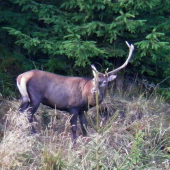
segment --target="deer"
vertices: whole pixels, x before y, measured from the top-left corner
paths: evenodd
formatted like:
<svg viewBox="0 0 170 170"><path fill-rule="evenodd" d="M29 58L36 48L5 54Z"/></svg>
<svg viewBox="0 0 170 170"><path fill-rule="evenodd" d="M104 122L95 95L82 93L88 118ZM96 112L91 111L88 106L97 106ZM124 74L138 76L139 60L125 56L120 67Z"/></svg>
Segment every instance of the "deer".
<svg viewBox="0 0 170 170"><path fill-rule="evenodd" d="M126 67L130 60L132 56L134 50L134 46L126 41L126 43L129 48L129 53L127 58L124 64L116 69L109 72L107 71L104 73L98 72L95 66L91 65L93 76L93 78L89 79L81 77L72 77L59 75L44 71L38 70L33 70L25 72L21 74L17 77L17 86L21 95L22 99L21 105L20 105L19 109L21 113L27 111L28 115L28 120L31 125L33 121L34 114L39 107L40 103L49 106L58 110L63 111L69 112L71 116L70 123L71 123L72 135L73 140L76 140L77 136L76 134L77 128L77 120L79 116L80 123L83 135L83 136L87 136L87 121L84 112L90 108L96 106L96 95L97 93L99 105L103 100L106 94L107 86L108 88L108 83L116 79L117 75L114 74ZM35 129L32 125L31 132L36 133Z"/></svg>

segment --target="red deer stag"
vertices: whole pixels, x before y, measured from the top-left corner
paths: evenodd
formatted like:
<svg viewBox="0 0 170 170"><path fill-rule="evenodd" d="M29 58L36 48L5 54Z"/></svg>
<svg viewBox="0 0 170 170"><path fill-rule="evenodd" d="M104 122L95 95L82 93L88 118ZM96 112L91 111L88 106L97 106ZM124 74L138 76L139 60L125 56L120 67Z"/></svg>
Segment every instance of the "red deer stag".
<svg viewBox="0 0 170 170"><path fill-rule="evenodd" d="M116 77L115 73L127 66L128 63L131 58L134 48L133 44L129 45L127 41L126 43L129 48L129 53L128 57L126 61L123 65L116 69L105 74L98 72L94 65L91 65L94 78L90 79L78 77L69 77L58 75L51 73L43 71L37 70L33 70L26 72L22 74L17 77L17 85L20 92L22 96L22 102L20 107L20 111L23 112L28 108L29 114L28 118L30 123L34 122L33 121L33 116L36 111L41 103L48 106L55 108L62 111L68 111L72 117L70 121L71 123L73 136L73 140L77 139L76 138L77 122L78 115L79 118L83 134L85 137L87 134L86 130L87 122L84 113L88 108L88 106L92 107L96 105L95 95L97 91L98 95L98 99L99 103L101 103L105 95L108 84L108 82L113 81ZM36 132L35 131L34 127L32 127L32 133Z"/></svg>

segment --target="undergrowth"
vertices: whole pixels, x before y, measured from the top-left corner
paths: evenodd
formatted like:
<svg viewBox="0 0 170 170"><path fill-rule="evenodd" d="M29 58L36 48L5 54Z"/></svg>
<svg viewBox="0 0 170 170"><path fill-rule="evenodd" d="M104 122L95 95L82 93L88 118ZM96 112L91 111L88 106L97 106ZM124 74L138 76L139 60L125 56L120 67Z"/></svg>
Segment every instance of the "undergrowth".
<svg viewBox="0 0 170 170"><path fill-rule="evenodd" d="M7 170L68 170L128 170L126 169L134 170L155 170L162 169L166 170L170 169L170 129L169 125L170 117L170 105L164 102L162 98L156 95L149 97L143 94L134 95L125 93L120 95L118 90L114 97L111 92L109 94L105 99L103 103L99 106L99 123L96 119L96 113L98 109L94 108L90 109L86 114L89 124L88 129L88 137L82 137L80 126L79 125L77 142L74 146L71 139L70 117L68 113L57 111L44 106L41 106L36 114L34 124L37 130L37 134L33 135L30 134L30 126L27 120L26 113L20 115L18 111L19 103L17 100L12 101L2 100L0 107L1 116L0 123L0 170Z"/></svg>

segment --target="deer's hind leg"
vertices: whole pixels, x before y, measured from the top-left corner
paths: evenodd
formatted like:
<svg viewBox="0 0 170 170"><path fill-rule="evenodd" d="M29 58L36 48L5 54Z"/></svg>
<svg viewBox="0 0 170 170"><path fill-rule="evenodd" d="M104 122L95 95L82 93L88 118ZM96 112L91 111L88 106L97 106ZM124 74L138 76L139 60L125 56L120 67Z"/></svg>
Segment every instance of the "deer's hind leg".
<svg viewBox="0 0 170 170"><path fill-rule="evenodd" d="M30 94L30 100L28 112L28 117L29 123L31 123L32 124L34 120L33 117L34 119L34 114L37 110L41 102L40 98L39 98L34 94ZM31 125L31 133L36 133L36 131L33 125Z"/></svg>
<svg viewBox="0 0 170 170"><path fill-rule="evenodd" d="M82 132L83 132L83 136L87 136L87 121L85 116L83 112L80 112L79 114L79 118L81 126Z"/></svg>
<svg viewBox="0 0 170 170"><path fill-rule="evenodd" d="M27 109L28 109L30 103L27 99L26 97L22 97L22 103L21 103L19 111L22 113Z"/></svg>

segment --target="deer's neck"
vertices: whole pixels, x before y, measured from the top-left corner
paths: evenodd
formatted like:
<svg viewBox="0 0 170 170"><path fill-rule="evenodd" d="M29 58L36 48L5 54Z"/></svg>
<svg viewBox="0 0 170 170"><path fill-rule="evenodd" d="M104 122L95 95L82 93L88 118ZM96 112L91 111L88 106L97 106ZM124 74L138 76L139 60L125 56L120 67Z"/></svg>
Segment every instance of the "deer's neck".
<svg viewBox="0 0 170 170"><path fill-rule="evenodd" d="M100 87L100 88L95 86L93 80L89 80L91 81L88 81L84 87L83 92L84 92L83 94L86 98L88 101L88 105L90 106L94 106L101 103L102 102L104 97L105 97L106 92L106 88L104 87Z"/></svg>

